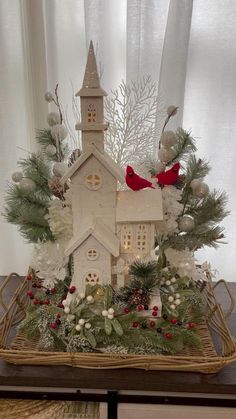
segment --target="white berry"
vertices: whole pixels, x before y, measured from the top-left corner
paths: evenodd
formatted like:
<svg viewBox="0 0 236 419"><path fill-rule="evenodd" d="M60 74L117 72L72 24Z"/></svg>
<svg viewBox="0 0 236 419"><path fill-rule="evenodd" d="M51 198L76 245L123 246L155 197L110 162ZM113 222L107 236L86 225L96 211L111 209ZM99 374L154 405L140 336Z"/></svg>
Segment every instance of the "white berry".
<svg viewBox="0 0 236 419"><path fill-rule="evenodd" d="M172 283L175 283L176 282L176 278L174 277L172 277L171 280Z"/></svg>
<svg viewBox="0 0 236 419"><path fill-rule="evenodd" d="M85 326L86 329L90 329L91 328L91 324L90 323L86 323Z"/></svg>
<svg viewBox="0 0 236 419"><path fill-rule="evenodd" d="M22 180L23 176L22 172L14 172L12 175L12 180L17 183L18 182L20 182Z"/></svg>
<svg viewBox="0 0 236 419"><path fill-rule="evenodd" d="M171 286L171 281L169 280L168 279L165 283L165 285L169 286L170 284Z"/></svg>
<svg viewBox="0 0 236 419"><path fill-rule="evenodd" d="M114 309L113 308L109 308L108 310L108 314L114 314Z"/></svg>
<svg viewBox="0 0 236 419"><path fill-rule="evenodd" d="M79 325L83 326L85 324L85 320L83 319L79 319Z"/></svg>
<svg viewBox="0 0 236 419"><path fill-rule="evenodd" d="M178 293L175 294L176 299L179 299L180 298L180 294Z"/></svg>
<svg viewBox="0 0 236 419"><path fill-rule="evenodd" d="M173 310L177 307L175 306L177 305L173 304L169 307Z"/></svg>
<svg viewBox="0 0 236 419"><path fill-rule="evenodd" d="M79 331L81 330L81 327L78 323L75 327L76 330Z"/></svg>
<svg viewBox="0 0 236 419"><path fill-rule="evenodd" d="M107 310L103 310L102 312L102 316L105 317L109 316L108 315L108 311Z"/></svg>
<svg viewBox="0 0 236 419"><path fill-rule="evenodd" d="M79 296L81 299L85 298L85 294L84 293L80 293Z"/></svg>
<svg viewBox="0 0 236 419"><path fill-rule="evenodd" d="M114 315L112 314L108 314L107 318L108 316L108 320L109 318L110 320L114 318Z"/></svg>
<svg viewBox="0 0 236 419"><path fill-rule="evenodd" d="M65 307L64 310L65 313L68 314L70 313L70 308L69 307Z"/></svg>
<svg viewBox="0 0 236 419"><path fill-rule="evenodd" d="M176 305L180 305L181 304L181 300L180 299L176 299L175 302Z"/></svg>
<svg viewBox="0 0 236 419"><path fill-rule="evenodd" d="M87 301L91 303L95 300L94 299L93 296L89 295L88 297L87 295Z"/></svg>
<svg viewBox="0 0 236 419"><path fill-rule="evenodd" d="M169 296L168 299L169 302L173 302L174 300L175 299L171 296Z"/></svg>

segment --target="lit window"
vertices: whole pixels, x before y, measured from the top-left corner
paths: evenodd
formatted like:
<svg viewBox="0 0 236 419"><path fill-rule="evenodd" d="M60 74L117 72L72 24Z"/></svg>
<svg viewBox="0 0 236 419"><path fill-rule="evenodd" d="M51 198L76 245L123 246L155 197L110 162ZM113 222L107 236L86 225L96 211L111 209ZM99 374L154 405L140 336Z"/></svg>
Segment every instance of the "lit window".
<svg viewBox="0 0 236 419"><path fill-rule="evenodd" d="M89 174L85 179L85 183L87 188L91 190L98 190L101 186L101 176L97 174Z"/></svg>
<svg viewBox="0 0 236 419"><path fill-rule="evenodd" d="M87 259L92 261L97 259L99 255L97 250L95 249L89 249L87 252Z"/></svg>
<svg viewBox="0 0 236 419"><path fill-rule="evenodd" d="M146 252L147 250L147 229L145 224L140 224L137 226L136 237L136 249L139 251Z"/></svg>
<svg viewBox="0 0 236 419"><path fill-rule="evenodd" d="M133 249L133 229L132 225L126 224L127 225L123 225L121 229L121 242L122 252L125 253L131 253Z"/></svg>
<svg viewBox="0 0 236 419"><path fill-rule="evenodd" d="M94 105L95 104L89 104L88 109L88 122L91 123L96 122L97 118L97 114L96 109Z"/></svg>
<svg viewBox="0 0 236 419"><path fill-rule="evenodd" d="M94 285L100 282L100 280L98 272L94 270L94 271L92 270L88 272L85 276L85 283L88 284Z"/></svg>

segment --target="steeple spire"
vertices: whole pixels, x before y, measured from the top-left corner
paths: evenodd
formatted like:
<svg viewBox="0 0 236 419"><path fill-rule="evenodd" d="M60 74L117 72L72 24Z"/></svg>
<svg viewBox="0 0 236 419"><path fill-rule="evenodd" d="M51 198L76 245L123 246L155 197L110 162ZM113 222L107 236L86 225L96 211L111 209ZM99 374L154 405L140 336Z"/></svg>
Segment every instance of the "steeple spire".
<svg viewBox="0 0 236 419"><path fill-rule="evenodd" d="M87 58L87 62L82 87L76 95L77 96L81 96L85 97L88 96L92 97L105 96L108 94L101 88L99 78L97 67L96 59L94 51L93 43L94 42L90 41L89 49Z"/></svg>
<svg viewBox="0 0 236 419"><path fill-rule="evenodd" d="M87 58L87 62L84 76L83 85L84 88L99 88L100 86L99 78L97 68L96 60L94 50L93 43L94 42L90 41L89 49Z"/></svg>

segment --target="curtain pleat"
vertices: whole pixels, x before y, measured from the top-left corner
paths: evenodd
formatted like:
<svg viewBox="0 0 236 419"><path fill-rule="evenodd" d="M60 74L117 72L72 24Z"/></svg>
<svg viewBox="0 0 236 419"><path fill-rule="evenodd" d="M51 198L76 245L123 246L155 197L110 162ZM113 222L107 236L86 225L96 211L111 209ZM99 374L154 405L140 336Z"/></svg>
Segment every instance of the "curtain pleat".
<svg viewBox="0 0 236 419"><path fill-rule="evenodd" d="M173 0L170 1L163 48L159 81L159 93L164 99L167 104L172 104L179 107L178 114L170 121L169 128L174 129L182 125L186 73L188 50L192 11L192 0Z"/></svg>

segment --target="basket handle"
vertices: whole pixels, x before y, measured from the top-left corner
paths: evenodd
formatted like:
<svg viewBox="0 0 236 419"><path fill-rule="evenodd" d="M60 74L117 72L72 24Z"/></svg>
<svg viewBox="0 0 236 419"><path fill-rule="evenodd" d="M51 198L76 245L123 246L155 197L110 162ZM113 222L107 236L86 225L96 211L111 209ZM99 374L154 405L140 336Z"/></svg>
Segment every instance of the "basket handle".
<svg viewBox="0 0 236 419"><path fill-rule="evenodd" d="M227 292L230 299L230 306L228 310L225 314L225 318L228 318L231 314L233 310L235 305L235 301L229 288L226 281L223 279L221 279L218 281L212 286L213 290L221 284L223 284Z"/></svg>

